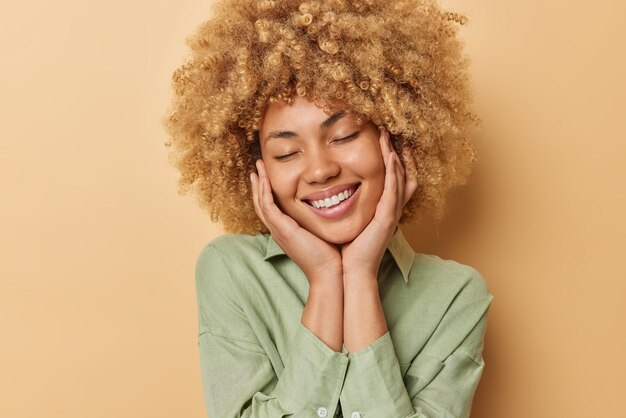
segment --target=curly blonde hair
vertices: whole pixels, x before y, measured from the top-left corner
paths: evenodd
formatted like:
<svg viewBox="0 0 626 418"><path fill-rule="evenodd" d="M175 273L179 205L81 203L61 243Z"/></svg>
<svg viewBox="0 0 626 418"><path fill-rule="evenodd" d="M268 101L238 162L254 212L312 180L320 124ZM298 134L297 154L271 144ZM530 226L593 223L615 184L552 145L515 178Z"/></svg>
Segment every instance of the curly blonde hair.
<svg viewBox="0 0 626 418"><path fill-rule="evenodd" d="M192 53L186 62L173 73L173 105L162 121L169 135L170 159L180 172L179 194L195 191L200 206L208 211L213 222L221 222L227 232L256 234L269 232L254 212L249 174L260 155L258 131L266 104L280 100L290 103L296 94L318 102L327 111L341 103L356 115L358 120L368 120L389 130L395 148L407 166L401 150L406 150L415 163L418 189L404 208L400 222L405 223L430 210L437 221L446 213L445 201L449 190L466 182L477 153L467 136L475 118L469 107L471 102L468 72L469 59L462 53L462 44L458 37L456 24L465 24L466 16L442 11L433 0L412 0L388 2L383 0L336 0L314 1L288 0L218 0L214 5L213 16L201 25L187 41Z"/></svg>

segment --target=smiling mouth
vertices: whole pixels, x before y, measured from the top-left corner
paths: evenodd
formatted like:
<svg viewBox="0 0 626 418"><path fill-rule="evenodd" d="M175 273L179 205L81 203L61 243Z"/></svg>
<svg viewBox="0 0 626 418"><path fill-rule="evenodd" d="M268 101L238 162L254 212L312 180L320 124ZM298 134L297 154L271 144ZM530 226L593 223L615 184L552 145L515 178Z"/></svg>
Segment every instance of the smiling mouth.
<svg viewBox="0 0 626 418"><path fill-rule="evenodd" d="M306 204L310 206L320 210L333 208L337 206L342 202L349 199L360 187L361 183L359 183L350 187L345 190L325 199L315 200L303 200Z"/></svg>

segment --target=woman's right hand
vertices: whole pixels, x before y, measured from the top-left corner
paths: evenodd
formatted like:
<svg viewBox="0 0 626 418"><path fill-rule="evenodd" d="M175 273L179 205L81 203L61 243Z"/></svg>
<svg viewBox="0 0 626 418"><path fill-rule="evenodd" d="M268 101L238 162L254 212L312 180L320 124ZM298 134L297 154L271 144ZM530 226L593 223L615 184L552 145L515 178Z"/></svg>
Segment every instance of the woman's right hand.
<svg viewBox="0 0 626 418"><path fill-rule="evenodd" d="M271 185L262 160L257 160L256 165L258 173L251 173L250 178L252 187L253 201L256 213L268 229L276 242L283 250L305 273L312 287L319 284L324 284L328 281L342 280L342 265L341 252L337 247L319 238L297 224L295 220L280 210L274 200L271 189Z"/></svg>

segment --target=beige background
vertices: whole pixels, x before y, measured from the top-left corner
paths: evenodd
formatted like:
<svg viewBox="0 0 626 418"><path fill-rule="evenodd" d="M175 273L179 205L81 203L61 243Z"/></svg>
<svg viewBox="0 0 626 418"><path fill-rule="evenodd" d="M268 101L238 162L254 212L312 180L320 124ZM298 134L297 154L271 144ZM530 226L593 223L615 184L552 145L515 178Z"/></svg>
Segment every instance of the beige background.
<svg viewBox="0 0 626 418"><path fill-rule="evenodd" d="M168 165L159 120L168 105L170 76L185 54L184 38L207 16L207 1L37 1L3 4L0 20L1 69L0 74L0 258L0 418L204 417L196 340L196 319L193 268L200 247L221 232L191 200L176 195L176 172ZM473 418L624 417L623 401L626 384L624 320L626 312L624 271L626 143L624 118L626 93L624 2L478 0L473 2L449 1L443 3L469 15L470 23L462 32L473 61L477 106L483 120L483 133L475 140L481 156L469 185L454 196L451 217L436 231L429 221L405 229L415 249L473 265L483 273L494 297L486 341L486 370L475 399Z"/></svg>

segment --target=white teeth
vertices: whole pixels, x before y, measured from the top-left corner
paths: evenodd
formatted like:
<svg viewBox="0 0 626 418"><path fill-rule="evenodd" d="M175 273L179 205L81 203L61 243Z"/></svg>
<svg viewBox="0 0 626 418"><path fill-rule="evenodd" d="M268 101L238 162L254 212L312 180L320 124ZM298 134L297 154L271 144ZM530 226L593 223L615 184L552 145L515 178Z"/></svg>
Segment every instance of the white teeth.
<svg viewBox="0 0 626 418"><path fill-rule="evenodd" d="M322 208L334 206L338 204L342 201L348 198L352 195L352 190L348 189L333 196L325 199L316 201L312 201L311 204L316 208Z"/></svg>

